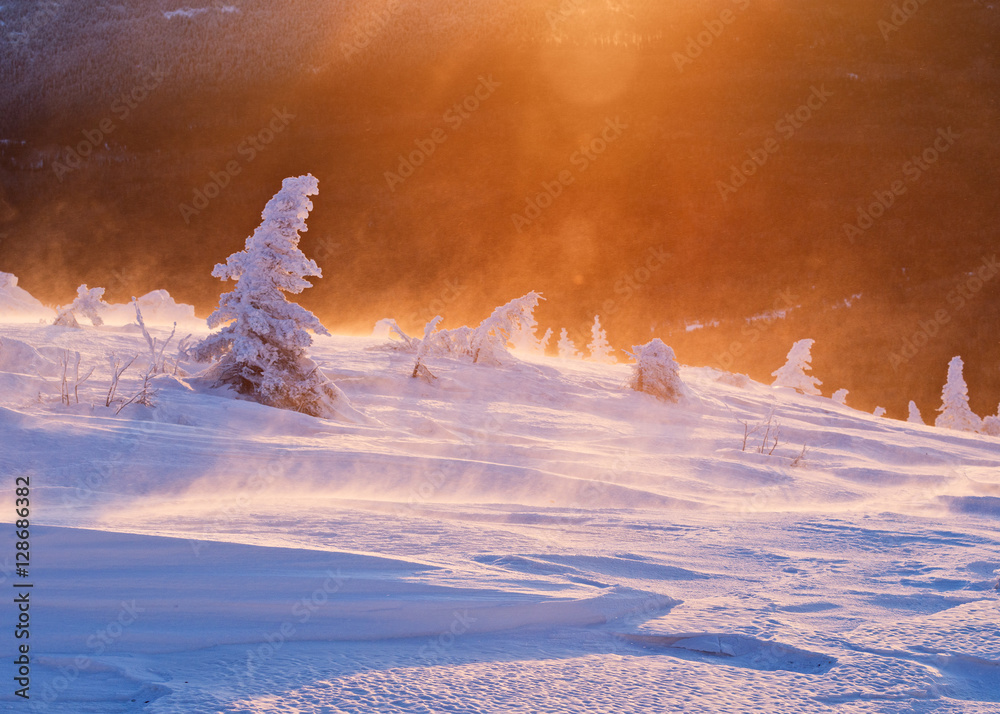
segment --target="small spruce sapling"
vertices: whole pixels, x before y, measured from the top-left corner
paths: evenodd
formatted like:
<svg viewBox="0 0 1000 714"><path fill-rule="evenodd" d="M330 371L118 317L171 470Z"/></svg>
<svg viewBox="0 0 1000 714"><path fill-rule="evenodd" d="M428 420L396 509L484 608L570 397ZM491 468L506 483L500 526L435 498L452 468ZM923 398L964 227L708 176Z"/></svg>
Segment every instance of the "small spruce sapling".
<svg viewBox="0 0 1000 714"><path fill-rule="evenodd" d="M589 359L595 362L609 364L616 362L612 349L608 341L606 331L602 328L599 320L599 316L595 316L594 322L591 329L592 339L588 345Z"/></svg>
<svg viewBox="0 0 1000 714"><path fill-rule="evenodd" d="M787 356L786 363L772 374L776 378L772 386L791 388L801 393L811 395L820 395L821 391L817 387L822 383L819 379L811 375L807 375L806 371L811 370L811 348L815 341L811 339L804 339L794 343Z"/></svg>
<svg viewBox="0 0 1000 714"><path fill-rule="evenodd" d="M942 406L938 409L939 414L935 421L935 426L961 431L976 432L982 428L982 422L978 416L973 413L969 405L968 390L963 374L963 362L960 356L956 356L950 361L948 369L947 380L942 392Z"/></svg>
<svg viewBox="0 0 1000 714"><path fill-rule="evenodd" d="M216 265L212 276L237 282L234 291L221 295L218 309L208 318L209 328L222 327L197 346L194 351L198 359L218 359L212 371L218 385L228 385L238 392L269 406L299 411L315 416L336 416L336 403L346 406L347 398L305 353L313 340L311 334L330 335L314 314L285 298L285 293L298 294L312 285L306 278L323 276L320 268L299 249L299 231L307 231L306 220L313 206L308 197L318 193L318 180L311 175L283 179L281 190L268 202L262 213L263 222L246 241L244 250L230 255L226 263Z"/></svg>
<svg viewBox="0 0 1000 714"><path fill-rule="evenodd" d="M582 355L577 349L576 345L570 337L566 328L562 328L557 345L558 349L559 357L563 359L579 359Z"/></svg>

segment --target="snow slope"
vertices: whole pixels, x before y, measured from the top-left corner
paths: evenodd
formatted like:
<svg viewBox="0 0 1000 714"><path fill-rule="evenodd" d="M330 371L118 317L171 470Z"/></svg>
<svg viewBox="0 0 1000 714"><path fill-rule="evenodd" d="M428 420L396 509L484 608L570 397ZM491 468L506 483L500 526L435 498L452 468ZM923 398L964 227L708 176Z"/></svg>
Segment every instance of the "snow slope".
<svg viewBox="0 0 1000 714"><path fill-rule="evenodd" d="M432 357L435 384L409 379L413 357L377 349L374 338L319 338L312 353L365 418L336 422L275 410L204 390L182 362L176 376L160 376L157 407L106 408L107 351L145 354L145 340L131 328L71 329L21 324L0 326L0 459L9 521L13 521L13 477L30 475L32 507L32 708L44 712L750 712L993 712L1000 701L1000 535L1000 440L876 418L832 402L754 383L742 388L721 383L716 370L681 368L691 398L675 406L623 389L629 366L541 359L495 369ZM81 352L83 365L98 367L77 405L59 405L55 363L64 348ZM758 436L742 451L743 422L760 423L772 412L781 426L772 454L757 453ZM0 637L0 652L12 677L15 639ZM137 390L141 356L119 389L127 397ZM0 709L21 710L9 685L0 692ZM4 582L17 581L12 556L1 557Z"/></svg>

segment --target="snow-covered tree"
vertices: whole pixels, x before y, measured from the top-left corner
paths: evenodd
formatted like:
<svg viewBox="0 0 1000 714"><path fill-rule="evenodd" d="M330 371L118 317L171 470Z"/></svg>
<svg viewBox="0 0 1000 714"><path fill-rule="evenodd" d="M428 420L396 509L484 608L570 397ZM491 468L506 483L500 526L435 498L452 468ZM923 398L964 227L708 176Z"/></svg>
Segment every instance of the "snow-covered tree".
<svg viewBox="0 0 1000 714"><path fill-rule="evenodd" d="M509 340L516 350L529 354L540 356L544 355L552 335L552 330L548 329L541 339L536 335L537 321L533 317L533 307L531 313L527 314L521 322L515 326Z"/></svg>
<svg viewBox="0 0 1000 714"><path fill-rule="evenodd" d="M837 403L846 406L846 399L849 393L848 389L839 389L832 395L831 399Z"/></svg>
<svg viewBox="0 0 1000 714"><path fill-rule="evenodd" d="M557 345L559 353L559 357L565 359L579 359L582 355L577 349L575 344L569 336L566 328L562 328L560 336Z"/></svg>
<svg viewBox="0 0 1000 714"><path fill-rule="evenodd" d="M80 327L75 314L81 315L89 320L96 327L105 324L99 312L110 306L102 299L106 289L98 287L89 289L85 283L77 288L77 296L72 303L57 308L57 317L54 324L63 326Z"/></svg>
<svg viewBox="0 0 1000 714"><path fill-rule="evenodd" d="M655 338L647 344L633 347L630 354L636 361L628 384L629 388L651 394L662 400L675 402L680 400L687 392L680 378L679 369L673 349L665 344L659 338Z"/></svg>
<svg viewBox="0 0 1000 714"><path fill-rule="evenodd" d="M911 423L924 425L925 423L918 407L915 402L911 400L908 407L909 412L907 421Z"/></svg>
<svg viewBox="0 0 1000 714"><path fill-rule="evenodd" d="M495 309L493 313L471 332L470 349L474 362L496 365L502 364L509 355L508 345L513 335L526 330L536 324L533 315L534 310L543 298L539 293L532 291L525 295Z"/></svg>
<svg viewBox="0 0 1000 714"><path fill-rule="evenodd" d="M57 314L53 324L57 326L66 327L79 328L80 326L72 309L72 304L64 306L60 306L56 308Z"/></svg>
<svg viewBox="0 0 1000 714"><path fill-rule="evenodd" d="M420 377L427 381L433 381L435 378L423 362L427 355L431 346L433 334L438 325L443 319L441 316L436 316L425 325L424 336L417 349L417 356L414 364L414 368L411 376L414 378Z"/></svg>
<svg viewBox="0 0 1000 714"><path fill-rule="evenodd" d="M886 409L878 405L873 412L874 416L879 417L884 417L888 411Z"/></svg>
<svg viewBox="0 0 1000 714"><path fill-rule="evenodd" d="M982 422L978 416L974 414L969 406L968 389L963 374L963 362L960 356L956 356L949 362L947 380L942 392L942 406L938 409L939 414L935 421L935 426L961 431L976 432L982 428Z"/></svg>
<svg viewBox="0 0 1000 714"><path fill-rule="evenodd" d="M818 378L806 374L806 370L811 370L811 349L815 341L811 339L804 339L794 343L787 356L785 365L771 374L776 377L773 386L792 388L804 394L815 395L822 394L817 387L822 383Z"/></svg>
<svg viewBox="0 0 1000 714"><path fill-rule="evenodd" d="M218 358L211 372L219 384L224 384L266 405L300 411L316 416L333 416L336 412L334 403L346 404L346 396L328 380L305 352L312 343L311 333L326 335L330 334L315 315L285 298L285 293L297 294L312 286L306 277L323 275L316 263L305 256L299 248L299 231L307 231L306 220L313 206L308 196L318 194L318 181L311 175L283 179L281 190L268 202L262 213L263 222L246 241L244 250L230 255L226 263L216 265L212 274L219 279L237 281L234 290L221 296L218 309L208 318L209 328L224 326L192 350L199 359Z"/></svg>
<svg viewBox="0 0 1000 714"><path fill-rule="evenodd" d="M612 349L607 339L606 331L602 328L599 320L599 316L595 316L594 322L591 329L592 339L588 345L589 359L596 362L609 364L617 361L614 356Z"/></svg>
<svg viewBox="0 0 1000 714"><path fill-rule="evenodd" d="M988 416L983 419L981 433L989 436L1000 437L1000 406L998 406L997 415Z"/></svg>

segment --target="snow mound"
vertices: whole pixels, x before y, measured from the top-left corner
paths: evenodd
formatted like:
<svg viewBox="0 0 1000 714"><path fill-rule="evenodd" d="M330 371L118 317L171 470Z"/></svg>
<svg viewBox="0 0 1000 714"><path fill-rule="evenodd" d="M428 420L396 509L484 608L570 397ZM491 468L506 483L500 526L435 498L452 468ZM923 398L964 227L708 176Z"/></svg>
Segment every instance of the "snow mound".
<svg viewBox="0 0 1000 714"><path fill-rule="evenodd" d="M46 307L23 288L18 287L18 278L12 274L0 272L0 323L50 321L54 319L56 314L53 309Z"/></svg>
<svg viewBox="0 0 1000 714"><path fill-rule="evenodd" d="M205 329L205 321L196 317L193 306L175 301L167 290L153 290L138 298L137 302L147 325L171 326L176 321L179 327L198 328ZM100 313L106 324L121 326L132 324L136 321L135 309L131 303L125 304L111 304Z"/></svg>
<svg viewBox="0 0 1000 714"><path fill-rule="evenodd" d="M33 347L25 342L8 337L0 337L0 372L27 375L40 375L46 377L55 377L59 372L59 368L55 361L58 357L58 348L50 347L41 348L49 355L44 355Z"/></svg>

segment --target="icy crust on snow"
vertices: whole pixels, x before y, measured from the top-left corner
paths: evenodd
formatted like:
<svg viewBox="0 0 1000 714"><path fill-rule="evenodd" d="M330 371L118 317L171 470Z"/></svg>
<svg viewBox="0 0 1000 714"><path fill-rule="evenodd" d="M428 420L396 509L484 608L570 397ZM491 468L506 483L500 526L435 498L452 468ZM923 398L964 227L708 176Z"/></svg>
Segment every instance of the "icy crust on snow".
<svg viewBox="0 0 1000 714"><path fill-rule="evenodd" d="M413 355L373 350L374 339L320 337L310 353L347 395L365 421L327 420L261 406L201 387L189 375L203 367L178 358L177 373L158 377L156 408L105 409L108 352L145 352L145 340L134 332L9 325L0 327L0 457L7 473L31 475L35 589L47 599L32 635L34 709L50 714L145 710L151 712L511 712L560 711L989 712L1000 702L999 519L990 505L1000 490L1000 440L873 417L826 399L721 376L717 370L680 367L689 397L679 405L626 389L630 366L541 359L495 368L431 355L434 383L411 378ZM98 371L81 390L81 405L59 406L50 370L66 348ZM779 444L771 455L742 444L742 421L762 421L772 410L781 421ZM138 375L128 372L119 389L127 394L138 387ZM13 657L12 638L0 641L0 657ZM10 691L0 691L0 709L14 699Z"/></svg>
<svg viewBox="0 0 1000 714"><path fill-rule="evenodd" d="M18 286L18 278L12 274L0 272L0 322L28 322L51 321L55 319L56 314L54 309L45 306L24 289Z"/></svg>

